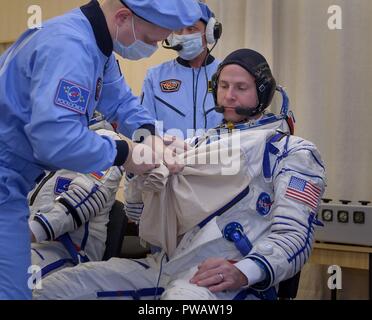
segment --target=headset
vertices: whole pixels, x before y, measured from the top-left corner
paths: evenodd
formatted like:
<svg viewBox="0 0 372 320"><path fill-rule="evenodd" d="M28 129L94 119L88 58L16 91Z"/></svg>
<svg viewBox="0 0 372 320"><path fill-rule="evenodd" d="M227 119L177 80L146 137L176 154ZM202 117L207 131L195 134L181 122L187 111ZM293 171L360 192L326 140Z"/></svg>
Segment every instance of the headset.
<svg viewBox="0 0 372 320"><path fill-rule="evenodd" d="M218 21L217 21L212 12L210 12L210 17L207 23L206 24L206 28L205 33L207 44L210 45L216 44L219 39L221 38L223 29L222 25L223 24ZM171 45L168 39L164 39L162 43L163 48L177 51L181 51L183 49L182 44L172 45ZM206 21L202 20L200 20L204 22Z"/></svg>
<svg viewBox="0 0 372 320"><path fill-rule="evenodd" d="M250 117L258 114L263 112L270 104L276 90L276 82L271 73L270 68L266 61L252 68L249 68L249 72L254 76L256 83L257 92L258 98L258 105L254 108L249 109L240 107L236 108L236 113L242 115ZM231 64L237 64L241 66L248 71L247 66L243 65L239 60L233 60L225 63L221 63L216 73L212 77L212 92L216 107L216 111L220 113L224 112L224 106L218 106L217 99L218 82L220 74L224 66Z"/></svg>
<svg viewBox="0 0 372 320"><path fill-rule="evenodd" d="M169 41L170 40L166 39L162 41L162 46L164 49L168 49L177 51L181 51L183 48L184 47L180 44L179 44L172 46Z"/></svg>
<svg viewBox="0 0 372 320"><path fill-rule="evenodd" d="M221 23L215 19L216 18L212 15L208 21L206 28L205 34L206 36L207 44L214 44L221 38L223 29Z"/></svg>
<svg viewBox="0 0 372 320"><path fill-rule="evenodd" d="M273 124L277 122L285 120L288 126L289 131L290 135L294 135L295 123L294 113L290 110L290 102L287 94L285 90L282 86L278 85L275 91L279 92L282 98L282 104L279 114L268 113L265 117L255 120L251 120L247 122L235 124L233 125L233 129L240 130L242 131L261 127L262 126ZM227 129L230 129L229 124L225 122L216 128L212 129L212 136L209 131L202 137L197 138L192 141L193 146L197 147L206 140L210 139L217 132L219 134L223 132Z"/></svg>
<svg viewBox="0 0 372 320"><path fill-rule="evenodd" d="M282 86L278 85L275 90L281 94L282 100L282 105L279 114L267 114L267 116L262 119L254 120L244 123L235 125L234 128L237 129L244 130L258 127L279 121L285 120L288 126L290 134L293 135L295 128L295 118L293 113L290 109L290 102L287 94L285 90ZM221 108L223 113L223 107L216 107L216 109ZM246 115L244 112L240 113L236 112L239 114Z"/></svg>

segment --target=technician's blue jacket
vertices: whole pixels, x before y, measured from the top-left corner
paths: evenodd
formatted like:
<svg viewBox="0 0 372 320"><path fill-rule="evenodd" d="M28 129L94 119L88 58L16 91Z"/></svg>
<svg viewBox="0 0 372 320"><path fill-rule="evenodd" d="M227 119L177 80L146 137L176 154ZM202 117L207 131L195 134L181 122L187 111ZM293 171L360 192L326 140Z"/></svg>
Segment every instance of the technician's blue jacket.
<svg viewBox="0 0 372 320"><path fill-rule="evenodd" d="M143 85L142 102L143 106L158 120L163 122L162 128L164 132L171 130L170 134L175 134L185 139L195 135L191 133L198 129L206 129L213 128L220 124L223 119L223 115L218 113L214 110L215 105L211 89L211 78L216 71L219 63L220 62L210 55L205 65L200 68L191 68L189 62L179 57L174 60L168 61L155 67L149 69ZM179 134L171 129L180 129Z"/></svg>
<svg viewBox="0 0 372 320"><path fill-rule="evenodd" d="M28 212L26 196L45 169L52 170L63 168L84 173L104 170L115 164L123 164L127 158L128 146L123 140L117 143L109 138L100 136L88 130L87 125L95 109L105 115L108 121L118 123L120 132L129 137L138 127L147 128L154 134L154 119L139 104L139 100L133 96L130 89L125 82L113 54L113 44L104 16L97 1L92 1L87 5L46 22L40 30L29 30L0 57L0 236L0 299L14 298L19 299L30 298L30 279L32 267L27 277L27 269L30 265L30 255L29 234L27 222Z"/></svg>

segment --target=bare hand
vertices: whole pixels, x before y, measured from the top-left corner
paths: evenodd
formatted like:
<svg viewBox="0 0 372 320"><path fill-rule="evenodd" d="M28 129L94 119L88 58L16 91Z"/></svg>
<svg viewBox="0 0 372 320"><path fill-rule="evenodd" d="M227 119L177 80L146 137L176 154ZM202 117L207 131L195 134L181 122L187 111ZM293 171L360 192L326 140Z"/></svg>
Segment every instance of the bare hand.
<svg viewBox="0 0 372 320"><path fill-rule="evenodd" d="M165 147L164 152L164 157L163 159L164 163L168 169L171 174L176 174L182 171L185 167L183 158L179 157L176 151L170 146L169 147Z"/></svg>
<svg viewBox="0 0 372 320"><path fill-rule="evenodd" d="M175 136L165 135L164 134L163 141L164 145L167 146L171 146L176 150L177 154L180 154L185 152L191 149L191 146L183 140Z"/></svg>
<svg viewBox="0 0 372 320"><path fill-rule="evenodd" d="M144 144L148 145L154 150L157 155L162 157L164 163L168 169L171 174L175 174L181 172L184 167L184 159L178 156L186 151L188 147L184 142L184 141L177 138L169 136L165 136L163 140L159 137L155 136L150 136L145 139Z"/></svg>
<svg viewBox="0 0 372 320"><path fill-rule="evenodd" d="M160 159L158 155L154 152L152 148L145 144L139 144L127 141L129 147L129 151L127 159L123 166L127 172L140 175L160 166Z"/></svg>
<svg viewBox="0 0 372 320"><path fill-rule="evenodd" d="M225 259L221 258L210 258L205 261L198 266L198 270L190 281L190 283L196 284L196 285L208 288L212 293L220 292L226 290L236 290L248 284L248 280L246 276L237 268L231 263Z"/></svg>

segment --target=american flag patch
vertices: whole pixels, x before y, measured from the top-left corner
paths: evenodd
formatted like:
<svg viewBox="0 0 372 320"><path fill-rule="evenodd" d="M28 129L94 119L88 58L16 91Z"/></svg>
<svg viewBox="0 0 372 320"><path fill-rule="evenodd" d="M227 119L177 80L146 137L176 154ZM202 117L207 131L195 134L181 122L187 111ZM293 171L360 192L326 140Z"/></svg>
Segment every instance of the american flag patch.
<svg viewBox="0 0 372 320"><path fill-rule="evenodd" d="M321 193L321 189L316 186L310 182L296 177L292 176L288 185L285 195L285 197L296 200L310 206L313 210L317 210L318 205L320 198Z"/></svg>

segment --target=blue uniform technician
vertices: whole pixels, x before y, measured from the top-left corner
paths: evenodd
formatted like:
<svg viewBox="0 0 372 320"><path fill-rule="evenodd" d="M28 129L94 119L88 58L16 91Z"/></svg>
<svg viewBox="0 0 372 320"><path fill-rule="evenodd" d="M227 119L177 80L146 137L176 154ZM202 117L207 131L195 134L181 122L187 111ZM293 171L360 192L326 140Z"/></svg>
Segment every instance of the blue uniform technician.
<svg viewBox="0 0 372 320"><path fill-rule="evenodd" d="M139 128L145 128L155 134L154 119L142 108L123 79L112 51L128 59L136 60L150 56L157 48L157 42L165 39L171 32L196 22L201 16L200 8L195 0L105 0L102 6L94 0L89 3L64 15L45 22L41 29L27 30L0 58L0 235L0 299L31 299L30 248L30 234L28 228L28 217L27 194L41 177L44 170L57 170L62 168L85 173L104 170L113 165L123 165L128 170L141 173L153 168L148 164L134 164L131 154L134 145L128 141L115 141L108 137L97 135L86 127L95 110L100 111L110 121L118 122L120 132L129 137Z"/></svg>
<svg viewBox="0 0 372 320"><path fill-rule="evenodd" d="M212 76L216 72L219 62L210 53L207 45L215 45L222 35L222 25L215 18L208 6L203 3L199 3L202 13L201 19L193 25L176 31L167 39L165 48L178 51L178 58L159 65L149 70L144 81L142 103L156 119L163 122L163 130L184 139L194 137L196 129L207 129L215 127L222 122L223 117L214 110L215 106L210 85Z"/></svg>

